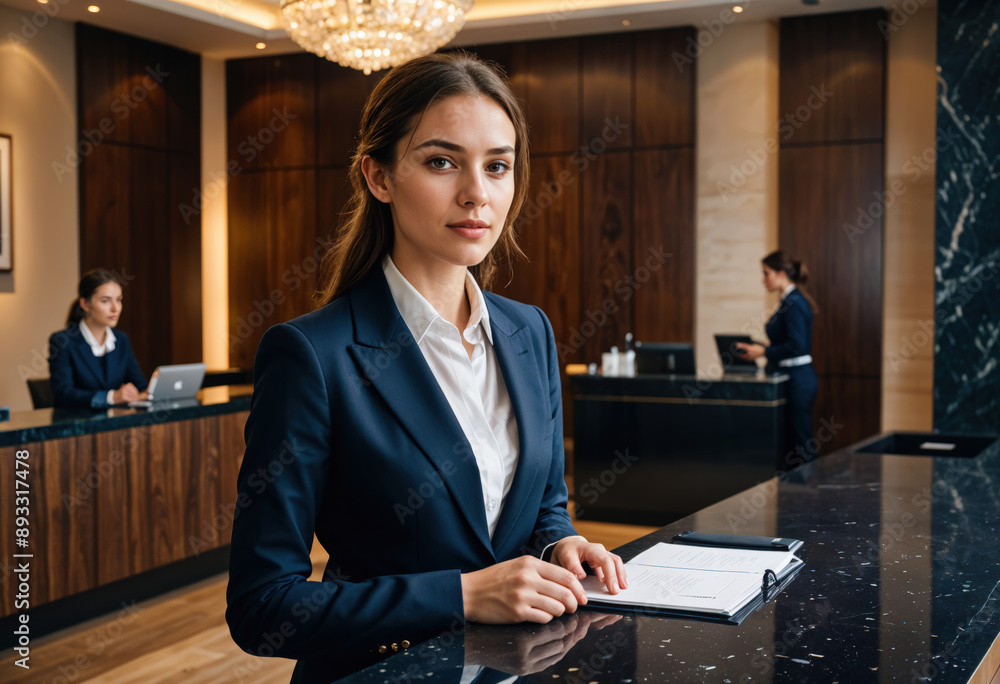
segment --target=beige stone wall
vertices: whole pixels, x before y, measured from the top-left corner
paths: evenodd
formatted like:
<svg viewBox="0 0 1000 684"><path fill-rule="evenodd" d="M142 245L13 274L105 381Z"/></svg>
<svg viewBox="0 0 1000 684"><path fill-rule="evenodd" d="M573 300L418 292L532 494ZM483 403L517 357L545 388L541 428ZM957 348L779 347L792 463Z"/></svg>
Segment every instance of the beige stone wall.
<svg viewBox="0 0 1000 684"><path fill-rule="evenodd" d="M209 369L229 368L228 327L228 229L227 182L225 171L227 166L226 135L227 127L226 110L225 61L202 57L202 189L203 203L201 215L202 223L202 261L203 359Z"/></svg>
<svg viewBox="0 0 1000 684"><path fill-rule="evenodd" d="M886 204L884 222L884 296L882 430L931 430L933 420L934 225L936 134L936 7L927 4L889 35L886 110Z"/></svg>
<svg viewBox="0 0 1000 684"><path fill-rule="evenodd" d="M715 375L722 373L713 337L714 333L744 332L760 338L774 305L761 284L760 259L777 246L778 133L778 33L776 25L766 22L729 26L699 56L697 80L696 293L695 354L699 372Z"/></svg>

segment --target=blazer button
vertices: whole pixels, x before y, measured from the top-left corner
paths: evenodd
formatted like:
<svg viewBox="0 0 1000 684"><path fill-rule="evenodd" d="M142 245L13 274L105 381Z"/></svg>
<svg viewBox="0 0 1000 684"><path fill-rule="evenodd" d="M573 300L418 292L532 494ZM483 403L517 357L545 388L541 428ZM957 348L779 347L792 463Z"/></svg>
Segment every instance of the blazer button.
<svg viewBox="0 0 1000 684"><path fill-rule="evenodd" d="M404 640L400 643L403 649L407 649L410 647L410 643L408 640Z"/></svg>
<svg viewBox="0 0 1000 684"><path fill-rule="evenodd" d="M382 655L386 654L388 650L388 648L384 645L380 645L378 648L378 653Z"/></svg>
<svg viewBox="0 0 1000 684"><path fill-rule="evenodd" d="M399 645L396 643L392 643L391 645L391 649L395 652L399 651Z"/></svg>

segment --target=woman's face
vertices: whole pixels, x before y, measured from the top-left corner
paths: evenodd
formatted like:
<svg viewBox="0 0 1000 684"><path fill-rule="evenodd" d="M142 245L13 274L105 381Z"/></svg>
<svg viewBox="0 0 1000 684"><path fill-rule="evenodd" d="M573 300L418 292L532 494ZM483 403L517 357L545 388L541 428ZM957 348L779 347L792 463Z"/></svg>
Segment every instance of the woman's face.
<svg viewBox="0 0 1000 684"><path fill-rule="evenodd" d="M103 284L96 289L89 300L83 298L79 300L83 309L88 312L88 322L94 325L114 328L117 324L122 308L122 289L116 282L109 282Z"/></svg>
<svg viewBox="0 0 1000 684"><path fill-rule="evenodd" d="M379 200L390 204L394 225L395 239L392 257L398 264L404 261L433 269L443 266L470 267L482 262L501 235L514 195L514 165L516 138L514 127L504 110L492 99L482 96L454 96L429 106L411 136L401 139L398 160L391 172L376 172L368 185Z"/></svg>
<svg viewBox="0 0 1000 684"><path fill-rule="evenodd" d="M763 275L762 282L768 292L783 292L790 282L787 277L784 271L776 271L763 264L762 269Z"/></svg>

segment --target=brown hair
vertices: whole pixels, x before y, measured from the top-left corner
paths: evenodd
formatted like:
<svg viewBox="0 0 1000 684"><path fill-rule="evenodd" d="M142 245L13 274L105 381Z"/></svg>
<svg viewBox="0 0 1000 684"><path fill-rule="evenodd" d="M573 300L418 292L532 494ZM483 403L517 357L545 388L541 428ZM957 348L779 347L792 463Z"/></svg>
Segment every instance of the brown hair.
<svg viewBox="0 0 1000 684"><path fill-rule="evenodd" d="M796 284L809 304L814 313L818 311L818 307L814 299L805 291L804 287L808 281L809 275L808 269L804 263L793 259L782 249L769 254L762 259L762 264L775 271L784 271L790 281Z"/></svg>
<svg viewBox="0 0 1000 684"><path fill-rule="evenodd" d="M67 327L80 322L86 317L86 312L79 303L80 298L89 300L101 285L111 282L117 283L122 288L122 283L116 275L110 271L98 268L87 272L83 275L78 285L78 296L71 305L67 319Z"/></svg>
<svg viewBox="0 0 1000 684"><path fill-rule="evenodd" d="M367 101L362 114L358 143L349 173L353 192L346 209L346 216L335 240L323 258L322 274L325 284L315 297L318 307L327 304L358 282L393 249L394 229L389 205L377 200L369 190L361 169L363 157L368 156L388 171L392 171L397 163L399 141L414 131L424 113L433 104L450 97L462 95L485 96L494 100L506 113L515 129L514 196L498 242L482 262L469 268L479 285L487 290L495 275L500 262L509 262L513 255L523 255L517 244L515 233L511 227L523 204L528 191L529 164L527 144L527 123L505 77L490 65L468 52L436 53L412 60L394 68L377 84Z"/></svg>

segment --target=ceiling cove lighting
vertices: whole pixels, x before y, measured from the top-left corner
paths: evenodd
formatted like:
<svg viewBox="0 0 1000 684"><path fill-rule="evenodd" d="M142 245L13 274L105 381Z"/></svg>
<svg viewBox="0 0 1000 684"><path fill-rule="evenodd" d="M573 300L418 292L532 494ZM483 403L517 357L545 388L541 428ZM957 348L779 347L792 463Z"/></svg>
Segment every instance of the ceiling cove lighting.
<svg viewBox="0 0 1000 684"><path fill-rule="evenodd" d="M464 25L465 15L473 6L473 0L281 0L282 24L292 40L305 49L327 59L368 74L432 52L452 40Z"/></svg>

